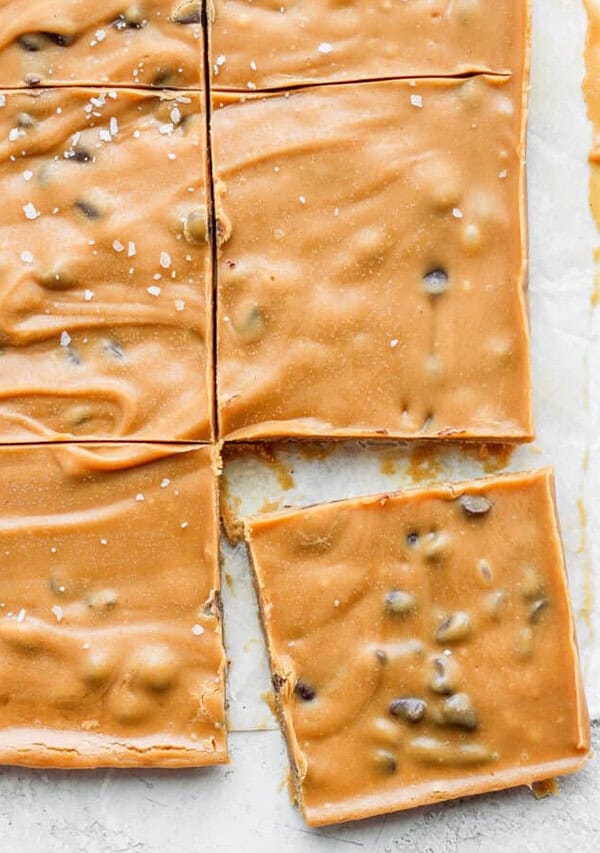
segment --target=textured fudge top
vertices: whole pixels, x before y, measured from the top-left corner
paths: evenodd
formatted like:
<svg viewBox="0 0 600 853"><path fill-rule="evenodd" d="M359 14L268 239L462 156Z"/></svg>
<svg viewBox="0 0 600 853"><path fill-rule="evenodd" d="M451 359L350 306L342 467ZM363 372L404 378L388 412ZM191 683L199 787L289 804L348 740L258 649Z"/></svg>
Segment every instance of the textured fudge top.
<svg viewBox="0 0 600 853"><path fill-rule="evenodd" d="M311 82L350 81L412 75L450 76L476 71L522 74L526 65L529 21L529 0L342 0L212 0L213 10L211 33L211 69L213 86L227 89L267 89Z"/></svg>
<svg viewBox="0 0 600 853"><path fill-rule="evenodd" d="M209 439L212 404L209 247L206 238L205 131L200 94L134 92L130 90L55 89L0 93L0 183L4 192L0 231L0 440L65 437L94 438Z"/></svg>
<svg viewBox="0 0 600 853"><path fill-rule="evenodd" d="M250 520L247 531L271 656L274 682L298 783L298 794L309 824L347 820L547 778L577 769L589 752L589 728L581 684L562 553L553 502L551 473L544 471L430 489L354 500Z"/></svg>
<svg viewBox="0 0 600 853"><path fill-rule="evenodd" d="M202 80L202 59L201 0L97 0L0 0L0 87L88 83L95 84L125 84L199 88Z"/></svg>
<svg viewBox="0 0 600 853"><path fill-rule="evenodd" d="M181 452L155 446L57 446L0 449L4 485L0 498L0 549L2 564L0 585L0 763L54 766L139 765L201 765L226 760L224 721L224 653L221 642L215 481L210 448Z"/></svg>
<svg viewBox="0 0 600 853"><path fill-rule="evenodd" d="M291 436L338 436L454 437L520 440L531 437L527 323L523 292L526 264L523 157L523 114L521 88L505 78L478 77L466 80L415 80L316 87L285 95L251 96L215 95L212 128L221 242L218 264L218 397L221 435L236 438Z"/></svg>

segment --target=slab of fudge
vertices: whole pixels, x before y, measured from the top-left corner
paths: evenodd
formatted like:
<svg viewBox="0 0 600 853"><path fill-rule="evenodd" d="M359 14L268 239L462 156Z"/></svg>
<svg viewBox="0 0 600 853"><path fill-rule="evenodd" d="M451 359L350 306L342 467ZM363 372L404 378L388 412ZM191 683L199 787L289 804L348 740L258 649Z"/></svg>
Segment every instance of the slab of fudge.
<svg viewBox="0 0 600 853"><path fill-rule="evenodd" d="M79 0L0 0L0 87L11 87L89 83L98 84L140 85L200 88L203 77L203 37L201 21L201 0L103 0L96 2Z"/></svg>
<svg viewBox="0 0 600 853"><path fill-rule="evenodd" d="M4 192L0 224L0 441L68 438L206 440L212 436L212 349L210 255L206 234L205 126L200 94L66 88L0 93L0 183Z"/></svg>
<svg viewBox="0 0 600 853"><path fill-rule="evenodd" d="M562 549L554 505L552 472L541 471L353 500L249 519L246 529L269 651L276 698L289 752L298 801L309 825L333 823L533 782L574 771L584 764L590 750L589 725L582 687Z"/></svg>
<svg viewBox="0 0 600 853"><path fill-rule="evenodd" d="M212 130L220 249L218 261L218 404L221 436L235 440L292 437L428 437L520 441L532 438L526 307L526 228L524 174L524 111L520 86L506 78L482 76L461 80L426 79L316 87L281 94L240 96L215 94Z"/></svg>
<svg viewBox="0 0 600 853"><path fill-rule="evenodd" d="M219 588L216 482L211 449L149 445L64 445L0 448L4 486L0 498L0 763L52 767L139 766L195 766L222 763L228 760L224 722L224 651L222 645Z"/></svg>
<svg viewBox="0 0 600 853"><path fill-rule="evenodd" d="M305 84L413 76L449 76L485 71L522 75L526 67L529 35L529 0L341 0L212 0L210 35L211 46L210 63L213 87L222 89L261 90Z"/></svg>

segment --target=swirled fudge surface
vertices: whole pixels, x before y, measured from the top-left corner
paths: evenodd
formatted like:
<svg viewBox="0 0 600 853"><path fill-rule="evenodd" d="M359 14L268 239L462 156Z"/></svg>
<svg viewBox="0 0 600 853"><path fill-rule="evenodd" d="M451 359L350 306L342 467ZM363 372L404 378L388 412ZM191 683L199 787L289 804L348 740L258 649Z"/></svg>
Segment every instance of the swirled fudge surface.
<svg viewBox="0 0 600 853"><path fill-rule="evenodd" d="M94 438L111 439L202 440L211 438L212 405L210 252L206 234L205 128L200 94L72 88L0 93L0 179L4 201L0 232L0 441L14 441Z"/></svg>
<svg viewBox="0 0 600 853"><path fill-rule="evenodd" d="M200 88L203 76L202 65L203 55L200 0L102 0L96 3L83 0L0 0L0 86L10 87L90 83L95 84L141 85Z"/></svg>
<svg viewBox="0 0 600 853"><path fill-rule="evenodd" d="M453 76L471 72L488 71L521 75L526 64L529 18L529 0L367 0L212 0L212 22L210 30L212 83L216 88L246 90L277 88L315 82L337 82L407 76Z"/></svg>
<svg viewBox="0 0 600 853"><path fill-rule="evenodd" d="M531 438L528 336L524 291L526 275L523 108L521 87L507 78L481 76L463 80L428 79L315 87L284 94L238 96L214 94L212 133L218 226L218 405L221 436L235 440L280 437L454 437L519 441Z"/></svg>
<svg viewBox="0 0 600 853"><path fill-rule="evenodd" d="M590 747L588 718L582 689L563 556L553 502L552 476L548 470L423 490L370 497L250 519L246 529L269 649L275 690L301 806L308 823L317 826L536 781L576 770L586 761Z"/></svg>
<svg viewBox="0 0 600 853"><path fill-rule="evenodd" d="M227 758L224 718L224 653L221 640L216 492L211 448L194 449L144 445L64 445L0 448L4 487L0 501L0 763L40 766L70 767L154 765L175 766L223 763Z"/></svg>

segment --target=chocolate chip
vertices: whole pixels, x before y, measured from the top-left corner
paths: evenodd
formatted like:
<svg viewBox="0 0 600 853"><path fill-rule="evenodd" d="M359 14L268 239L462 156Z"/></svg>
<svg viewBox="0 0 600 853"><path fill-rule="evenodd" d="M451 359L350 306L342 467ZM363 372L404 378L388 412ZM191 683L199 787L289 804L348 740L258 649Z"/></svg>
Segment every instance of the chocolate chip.
<svg viewBox="0 0 600 853"><path fill-rule="evenodd" d="M166 85L172 77L172 70L167 68L163 69L159 69L152 80L151 85L155 87Z"/></svg>
<svg viewBox="0 0 600 853"><path fill-rule="evenodd" d="M95 206L84 200L80 199L76 201L74 206L82 212L87 218L92 219L96 219L100 218L101 214L99 210Z"/></svg>
<svg viewBox="0 0 600 853"><path fill-rule="evenodd" d="M436 296L445 292L449 286L449 278L447 272L441 268L434 268L423 276L423 288L428 295Z"/></svg>
<svg viewBox="0 0 600 853"><path fill-rule="evenodd" d="M406 539L407 545L414 548L418 544L419 540L419 534L415 531L411 531L407 534Z"/></svg>
<svg viewBox="0 0 600 853"><path fill-rule="evenodd" d="M486 497L480 494L464 494L459 498L459 502L464 512L470 516L481 516L487 514L490 510L492 506L492 502Z"/></svg>
<svg viewBox="0 0 600 853"><path fill-rule="evenodd" d="M316 696L316 692L314 688L302 680L298 680L295 685L294 692L303 700L308 702L314 700Z"/></svg>
<svg viewBox="0 0 600 853"><path fill-rule="evenodd" d="M93 155L86 149L81 147L71 149L67 154L67 159L69 159L79 163L85 163L89 162L93 159Z"/></svg>
<svg viewBox="0 0 600 853"><path fill-rule="evenodd" d="M285 683L285 679L280 676L278 673L273 674L271 679L274 692L278 694L281 690L281 688Z"/></svg>
<svg viewBox="0 0 600 853"><path fill-rule="evenodd" d="M32 72L28 72L25 76L24 81L27 87L36 87L40 86L42 81L42 77L38 74Z"/></svg>
<svg viewBox="0 0 600 853"><path fill-rule="evenodd" d="M382 664L386 664L388 660L388 657L385 651L381 649L377 649L375 652L375 655L378 661Z"/></svg>
<svg viewBox="0 0 600 853"><path fill-rule="evenodd" d="M393 700L389 707L389 712L394 716L412 723L420 721L425 715L427 708L427 704L424 700L414 697L404 697Z"/></svg>
<svg viewBox="0 0 600 853"><path fill-rule="evenodd" d="M73 36L67 35L61 33L47 32L43 32L42 35L54 44L61 47L67 47L71 45L74 40Z"/></svg>

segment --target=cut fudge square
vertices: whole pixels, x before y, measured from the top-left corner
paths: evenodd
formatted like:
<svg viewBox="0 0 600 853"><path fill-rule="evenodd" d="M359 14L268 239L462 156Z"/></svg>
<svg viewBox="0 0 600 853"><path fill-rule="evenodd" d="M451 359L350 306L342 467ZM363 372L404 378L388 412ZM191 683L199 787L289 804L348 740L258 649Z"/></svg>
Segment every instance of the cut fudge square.
<svg viewBox="0 0 600 853"><path fill-rule="evenodd" d="M75 88L0 93L0 176L4 202L0 220L0 441L108 438L205 441L212 436L212 350L210 253L206 233L206 132L199 93L153 93L123 89L105 90Z"/></svg>
<svg viewBox="0 0 600 853"><path fill-rule="evenodd" d="M219 588L216 486L212 449L141 445L43 445L0 449L4 485L0 498L0 763L54 767L131 766L200 766L228 761L224 720L224 651L222 645Z"/></svg>
<svg viewBox="0 0 600 853"><path fill-rule="evenodd" d="M269 650L276 698L289 751L298 800L309 825L318 825L353 819L542 780L579 769L590 753L589 725L582 687L562 550L553 500L552 473L545 470L459 484L351 500L249 519L246 529Z"/></svg>
<svg viewBox="0 0 600 853"><path fill-rule="evenodd" d="M85 0L0 0L0 86L12 87L71 84L99 84L140 85L200 88L203 77L203 37L201 19L201 0L103 0L96 2Z"/></svg>
<svg viewBox="0 0 600 853"><path fill-rule="evenodd" d="M240 0L213 0L210 30L212 83L215 88L246 90L278 88L306 83L351 81L408 76L451 76L480 71L520 74L526 69L529 32L529 0L399 0Z"/></svg>
<svg viewBox="0 0 600 853"><path fill-rule="evenodd" d="M532 437L525 293L526 271L523 108L520 87L506 78L479 77L462 80L413 80L317 87L263 96L214 95L212 126L220 249L218 261L218 404L221 436L235 440L290 437L386 437L471 438L521 442Z"/></svg>

